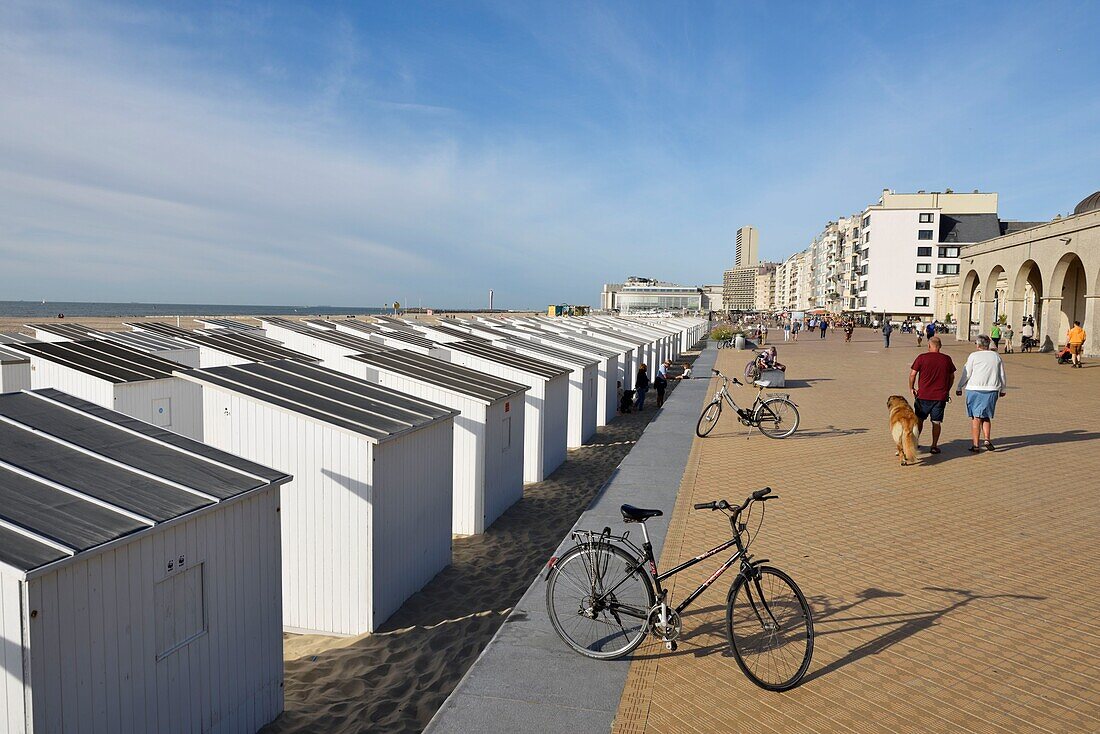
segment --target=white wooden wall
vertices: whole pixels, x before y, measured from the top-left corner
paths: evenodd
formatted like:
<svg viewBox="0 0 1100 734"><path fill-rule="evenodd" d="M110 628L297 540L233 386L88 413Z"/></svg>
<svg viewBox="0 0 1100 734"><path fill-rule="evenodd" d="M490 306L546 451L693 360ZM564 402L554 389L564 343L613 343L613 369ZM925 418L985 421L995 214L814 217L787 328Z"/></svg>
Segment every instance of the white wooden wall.
<svg viewBox="0 0 1100 734"><path fill-rule="evenodd" d="M26 730L24 699L24 654L21 604L22 586L21 579L0 570L0 731L23 734Z"/></svg>
<svg viewBox="0 0 1100 734"><path fill-rule="evenodd" d="M114 406L114 410L146 422L199 441L203 439L202 386L177 377L115 385ZM163 425L154 414L155 401L164 399L170 400L170 425Z"/></svg>
<svg viewBox="0 0 1100 734"><path fill-rule="evenodd" d="M30 620L32 706L35 732L123 733L254 732L279 714L283 707L279 564L278 491L273 488L78 561L28 582L28 607L37 614ZM158 659L156 584L168 575L167 562L183 556L186 569L203 564L205 633Z"/></svg>
<svg viewBox="0 0 1100 734"><path fill-rule="evenodd" d="M110 382L38 357L31 357L31 389L53 388L109 409L114 409L114 384Z"/></svg>
<svg viewBox="0 0 1100 734"><path fill-rule="evenodd" d="M251 361L205 346L199 346L199 366L202 368L208 368L226 366L235 366L243 364L249 364Z"/></svg>
<svg viewBox="0 0 1100 734"><path fill-rule="evenodd" d="M455 534L466 535L482 533L485 528L485 495L493 489L486 486L486 456L489 452L501 450L499 446L488 446L486 432L486 406L483 402L400 375L371 368L361 374L364 378L406 394L416 396L459 411L460 415L455 418L453 436L453 473L452 530Z"/></svg>
<svg viewBox="0 0 1100 734"><path fill-rule="evenodd" d="M282 486L282 573L284 626L291 630L353 635L369 632L372 576L370 499L371 443L365 438L206 384L203 388L204 433L208 444L293 475L293 481Z"/></svg>
<svg viewBox="0 0 1100 734"><path fill-rule="evenodd" d="M566 386L567 377L563 375L550 379L454 349L444 349L441 358L492 375L529 386L525 399L524 436L524 463L523 482L538 482L543 480L564 461L566 448L566 436L564 431L547 430L548 424L565 425L554 412L564 417L568 409L568 393L562 389L553 390L551 395L547 395L547 382L554 381Z"/></svg>
<svg viewBox="0 0 1100 734"><path fill-rule="evenodd" d="M200 367L200 349L196 348L188 348L190 349L166 350L159 351L152 353L156 356L176 363L186 367L195 368Z"/></svg>
<svg viewBox="0 0 1100 734"><path fill-rule="evenodd" d="M525 413L522 393L513 397L495 402L487 408L484 506L482 525L478 532L484 531L510 507L523 498L523 449Z"/></svg>
<svg viewBox="0 0 1100 734"><path fill-rule="evenodd" d="M375 446L376 458L373 463L371 501L371 514L374 591L370 629L376 630L413 594L420 590L436 575L450 564L452 559L453 447L453 425L451 421L440 421L414 433Z"/></svg>
<svg viewBox="0 0 1100 734"><path fill-rule="evenodd" d="M31 385L31 365L28 363L17 363L0 365L0 393L11 392L16 392L22 390L30 389Z"/></svg>

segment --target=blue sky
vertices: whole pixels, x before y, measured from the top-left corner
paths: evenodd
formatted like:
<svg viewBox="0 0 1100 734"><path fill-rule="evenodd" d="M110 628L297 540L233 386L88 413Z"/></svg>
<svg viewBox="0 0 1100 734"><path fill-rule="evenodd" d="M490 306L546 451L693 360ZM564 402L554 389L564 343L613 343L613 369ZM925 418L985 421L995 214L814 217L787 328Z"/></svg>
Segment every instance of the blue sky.
<svg viewBox="0 0 1100 734"><path fill-rule="evenodd" d="M362 3L121 3L4 0L0 5L0 300L25 299L351 305L372 306L394 301L457 307L483 304L492 287L502 308L597 302L601 283L639 274L693 284L717 282L732 258L734 231L744 223L760 228L762 256L778 260L804 247L829 219L858 211L885 188L999 192L1002 218L1045 219L1068 210L1100 184L1100 3L772 3L376 2Z"/></svg>

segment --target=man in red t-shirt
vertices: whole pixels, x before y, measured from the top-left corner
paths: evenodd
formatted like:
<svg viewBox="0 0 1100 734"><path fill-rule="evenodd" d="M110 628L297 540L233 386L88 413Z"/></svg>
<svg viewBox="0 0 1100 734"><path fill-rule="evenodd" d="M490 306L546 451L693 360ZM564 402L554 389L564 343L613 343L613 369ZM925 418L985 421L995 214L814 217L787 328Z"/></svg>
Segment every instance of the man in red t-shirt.
<svg viewBox="0 0 1100 734"><path fill-rule="evenodd" d="M915 400L914 408L919 424L919 430L923 431L924 420L930 417L932 424L932 444L929 453L936 454L941 453L938 444L945 410L956 369L950 357L941 353L942 341L937 335L928 339L928 351L918 356L912 365L909 380L909 388Z"/></svg>

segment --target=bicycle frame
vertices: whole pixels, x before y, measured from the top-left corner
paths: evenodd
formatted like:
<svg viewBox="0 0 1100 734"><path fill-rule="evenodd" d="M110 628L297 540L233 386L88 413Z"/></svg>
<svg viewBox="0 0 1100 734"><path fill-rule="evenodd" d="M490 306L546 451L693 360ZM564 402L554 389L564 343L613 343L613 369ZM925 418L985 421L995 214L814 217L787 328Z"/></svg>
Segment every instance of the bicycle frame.
<svg viewBox="0 0 1100 734"><path fill-rule="evenodd" d="M729 389L729 384L728 379L724 379L722 385L715 394L714 400L720 401L724 398L725 402L736 411L741 411L742 409L735 401ZM752 406L748 410L750 413L755 414L756 409L762 401L760 397L763 391L762 387L758 392Z"/></svg>
<svg viewBox="0 0 1100 734"><path fill-rule="evenodd" d="M666 592L662 586L662 582L683 571L734 546L738 550L726 561L705 581L682 601L675 609L676 614L681 614L705 591L733 565L740 560L744 565L750 562L740 536L735 527L733 538L663 573L659 574L645 523L640 523L644 540L642 549L643 555L638 568L648 565L647 572L656 589L658 597L664 599ZM629 573L613 587L605 591L601 596L601 601L613 594L615 590L631 577ZM649 610L632 610L624 606L619 606L617 610L629 613L633 611L642 613L633 615L642 618L648 616ZM756 563L765 563L767 558Z"/></svg>

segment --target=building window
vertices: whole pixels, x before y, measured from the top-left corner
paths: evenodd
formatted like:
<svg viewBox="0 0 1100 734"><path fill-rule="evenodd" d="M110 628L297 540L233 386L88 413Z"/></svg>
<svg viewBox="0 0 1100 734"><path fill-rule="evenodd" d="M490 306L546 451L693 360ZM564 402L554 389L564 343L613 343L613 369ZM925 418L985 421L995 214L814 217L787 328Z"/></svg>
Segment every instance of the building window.
<svg viewBox="0 0 1100 734"><path fill-rule="evenodd" d="M867 303L867 298L863 297L859 299L859 306L862 307L866 307Z"/></svg>
<svg viewBox="0 0 1100 734"><path fill-rule="evenodd" d="M960 264L937 264L937 275L957 275L960 271Z"/></svg>
<svg viewBox="0 0 1100 734"><path fill-rule="evenodd" d="M916 297L914 301L914 306L919 307L927 307L929 304L929 297Z"/></svg>
<svg viewBox="0 0 1100 734"><path fill-rule="evenodd" d="M929 229L922 229L918 231L918 240L933 240L933 230Z"/></svg>
<svg viewBox="0 0 1100 734"><path fill-rule="evenodd" d="M869 231L865 231L864 238L864 244L869 243L869 242L871 238L871 234Z"/></svg>
<svg viewBox="0 0 1100 734"><path fill-rule="evenodd" d="M922 281L917 281L915 286L917 290L930 290L930 281L926 280Z"/></svg>
<svg viewBox="0 0 1100 734"><path fill-rule="evenodd" d="M933 223L933 213L921 213L919 216L919 223Z"/></svg>
<svg viewBox="0 0 1100 734"><path fill-rule="evenodd" d="M932 247L917 247L917 257L932 257Z"/></svg>
<svg viewBox="0 0 1100 734"><path fill-rule="evenodd" d="M864 264L861 268L860 274L863 275L867 275L868 271L868 265Z"/></svg>
<svg viewBox="0 0 1100 734"><path fill-rule="evenodd" d="M863 217L862 221L862 225L865 229L869 226L870 222L870 215L868 214Z"/></svg>
<svg viewBox="0 0 1100 734"><path fill-rule="evenodd" d="M938 256L942 258L955 258L959 257L960 247L938 247Z"/></svg>
<svg viewBox="0 0 1100 734"><path fill-rule="evenodd" d="M916 266L916 273L930 273L930 263L918 263Z"/></svg>

